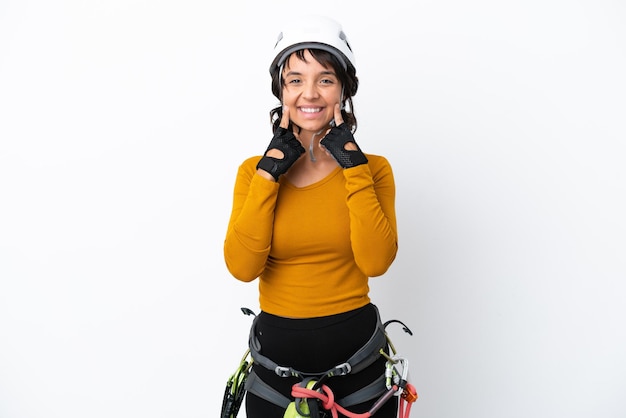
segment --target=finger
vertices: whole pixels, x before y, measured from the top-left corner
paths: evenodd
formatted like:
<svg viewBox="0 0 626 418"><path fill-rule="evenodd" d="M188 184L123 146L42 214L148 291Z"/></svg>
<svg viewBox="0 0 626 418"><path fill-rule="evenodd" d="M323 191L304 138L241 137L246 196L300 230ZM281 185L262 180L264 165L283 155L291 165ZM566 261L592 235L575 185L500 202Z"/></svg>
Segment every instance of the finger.
<svg viewBox="0 0 626 418"><path fill-rule="evenodd" d="M332 157L332 155L328 149L320 142L319 144L318 142L318 148L323 151L327 155Z"/></svg>
<svg viewBox="0 0 626 418"><path fill-rule="evenodd" d="M287 129L289 125L289 110L288 106L284 105L283 106L283 112L280 124L279 126L285 129Z"/></svg>
<svg viewBox="0 0 626 418"><path fill-rule="evenodd" d="M338 103L336 103L334 109L334 117L336 126L337 126L341 125L344 121L342 117L341 108L340 104Z"/></svg>
<svg viewBox="0 0 626 418"><path fill-rule="evenodd" d="M301 144L302 146L302 142L299 136L299 132L297 132L297 129L296 131L292 131L292 133L294 136Z"/></svg>

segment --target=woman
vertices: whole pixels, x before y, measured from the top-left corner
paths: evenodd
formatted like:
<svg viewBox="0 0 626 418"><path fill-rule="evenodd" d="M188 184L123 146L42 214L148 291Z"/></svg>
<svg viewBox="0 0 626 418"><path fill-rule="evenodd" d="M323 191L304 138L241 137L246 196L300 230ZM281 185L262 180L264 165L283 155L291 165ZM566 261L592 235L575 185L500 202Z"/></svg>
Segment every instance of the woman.
<svg viewBox="0 0 626 418"><path fill-rule="evenodd" d="M234 189L233 205L224 245L225 262L231 274L241 281L250 282L258 278L260 309L251 336L263 356L283 368L321 375L346 361L370 340L380 324L377 308L370 302L368 279L386 273L397 253L394 177L385 157L363 153L353 137L357 124L352 101L358 87L354 57L342 27L332 19L313 16L290 22L279 35L270 69L273 93L281 102L270 114L274 135L264 155L247 158L239 168ZM384 372L386 359L378 353L371 364L323 377L323 381L339 400L377 381ZM288 373L284 376L254 360L254 380L292 400L292 386L302 381L303 375ZM284 417L285 405L259 394L264 391L249 390L246 396L247 418ZM376 417L395 417L397 413L396 397L376 411ZM379 390L376 396L349 406L351 412L368 412L379 395Z"/></svg>

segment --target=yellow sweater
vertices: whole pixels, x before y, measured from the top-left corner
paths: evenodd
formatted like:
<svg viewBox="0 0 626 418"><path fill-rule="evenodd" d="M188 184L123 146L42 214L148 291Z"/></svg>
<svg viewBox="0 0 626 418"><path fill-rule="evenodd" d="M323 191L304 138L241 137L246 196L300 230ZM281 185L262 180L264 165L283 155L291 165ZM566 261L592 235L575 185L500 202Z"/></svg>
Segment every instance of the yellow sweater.
<svg viewBox="0 0 626 418"><path fill-rule="evenodd" d="M296 188L283 177L277 182L272 182L255 173L260 156L252 157L244 161L239 168L234 189L233 207L224 244L224 255L227 268L234 277L247 283L259 277L260 308L266 312L284 317L307 318L336 314L361 307L370 302L368 278L383 275L396 257L397 249L397 235L395 209L395 184L391 167L384 157L367 154L369 163L344 170L339 167L322 180L306 187Z"/></svg>

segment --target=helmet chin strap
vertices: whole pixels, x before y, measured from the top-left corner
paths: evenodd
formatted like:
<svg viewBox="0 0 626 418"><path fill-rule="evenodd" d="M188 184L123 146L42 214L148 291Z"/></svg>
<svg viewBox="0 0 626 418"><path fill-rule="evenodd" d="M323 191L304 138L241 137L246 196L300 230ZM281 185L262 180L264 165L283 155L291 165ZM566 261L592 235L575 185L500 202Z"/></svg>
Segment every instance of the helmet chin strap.
<svg viewBox="0 0 626 418"><path fill-rule="evenodd" d="M282 73L284 68L284 64L281 64L278 70L278 79L279 91L280 95L279 99L281 102L282 105L283 94L282 89L283 91L283 84Z"/></svg>
<svg viewBox="0 0 626 418"><path fill-rule="evenodd" d="M321 134L324 130L324 128L322 128L322 129L312 135L309 147L309 157L312 163L317 161L315 156L314 153L314 140L316 136Z"/></svg>

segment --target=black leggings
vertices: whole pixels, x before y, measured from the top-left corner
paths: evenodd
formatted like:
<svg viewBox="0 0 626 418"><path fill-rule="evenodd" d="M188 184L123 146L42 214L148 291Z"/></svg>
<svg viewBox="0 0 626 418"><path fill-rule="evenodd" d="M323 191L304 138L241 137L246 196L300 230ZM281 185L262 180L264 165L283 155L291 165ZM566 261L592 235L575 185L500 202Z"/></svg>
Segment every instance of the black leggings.
<svg viewBox="0 0 626 418"><path fill-rule="evenodd" d="M347 360L366 343L373 334L377 321L376 308L371 303L361 308L341 314L311 319L292 319L284 318L262 312L259 316L256 327L256 335L262 347L262 354L283 366L288 366L303 372L323 372ZM371 383L384 373L386 359L381 356L377 361L359 373L329 378L325 383L333 392L336 399L340 399ZM246 417L251 418L283 418L285 410L281 407L248 392L246 396ZM292 399L290 388L301 380L295 377L283 378L257 364L253 364L254 371L264 381L285 396ZM394 397L375 413L375 418L393 418L397 416L398 398ZM364 413L370 409L375 399L346 408L351 412Z"/></svg>

